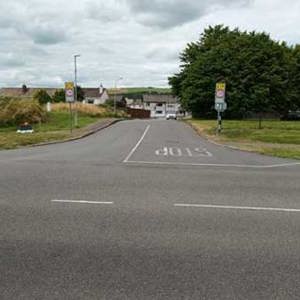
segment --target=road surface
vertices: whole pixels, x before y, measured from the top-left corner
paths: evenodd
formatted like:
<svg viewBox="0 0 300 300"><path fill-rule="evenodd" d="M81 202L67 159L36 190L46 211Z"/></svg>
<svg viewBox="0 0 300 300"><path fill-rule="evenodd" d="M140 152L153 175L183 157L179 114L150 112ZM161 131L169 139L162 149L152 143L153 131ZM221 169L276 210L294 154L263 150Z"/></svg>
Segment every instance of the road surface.
<svg viewBox="0 0 300 300"><path fill-rule="evenodd" d="M78 141L39 147L0 152L0 226L1 230L0 257L0 299L173 299L300 299L300 167L299 162L232 150L212 144L202 139L187 125L181 122L158 120L135 120L121 122L96 134Z"/></svg>

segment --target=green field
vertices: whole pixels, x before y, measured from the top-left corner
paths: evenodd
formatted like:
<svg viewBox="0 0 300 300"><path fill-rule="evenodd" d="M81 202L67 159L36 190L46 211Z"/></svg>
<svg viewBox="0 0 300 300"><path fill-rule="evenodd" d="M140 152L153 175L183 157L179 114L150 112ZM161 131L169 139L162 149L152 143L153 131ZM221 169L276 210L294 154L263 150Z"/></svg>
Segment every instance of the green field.
<svg viewBox="0 0 300 300"><path fill-rule="evenodd" d="M117 93L126 95L127 94L141 94L152 93L167 94L171 93L171 89L169 88L164 88L146 87L133 87L131 88L120 88ZM109 89L109 93L114 93L114 89Z"/></svg>
<svg viewBox="0 0 300 300"><path fill-rule="evenodd" d="M220 136L216 135L216 131L217 121L213 120L189 120L188 122L200 133L216 141L227 144L239 147L239 148L247 150L256 151L263 154L267 154L282 157L300 159L300 122L294 121L286 121L270 120L262 122L262 129L258 129L258 121L245 121L223 120L223 130Z"/></svg>
<svg viewBox="0 0 300 300"><path fill-rule="evenodd" d="M12 149L21 146L30 145L50 141L67 139L73 136L79 135L81 130L86 126L95 123L101 119L93 117L79 115L78 121L78 125L71 136L70 129L70 118L69 113L65 112L51 112L46 123L38 124L33 125L34 133L30 134L22 134L16 133L17 128L16 126L4 127L0 127L0 149Z"/></svg>

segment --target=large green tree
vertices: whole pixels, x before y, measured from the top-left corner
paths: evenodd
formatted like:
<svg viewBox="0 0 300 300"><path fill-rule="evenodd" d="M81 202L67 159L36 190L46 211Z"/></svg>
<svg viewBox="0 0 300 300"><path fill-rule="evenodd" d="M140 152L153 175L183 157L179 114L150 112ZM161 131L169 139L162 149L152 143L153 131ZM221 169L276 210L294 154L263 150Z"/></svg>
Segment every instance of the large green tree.
<svg viewBox="0 0 300 300"><path fill-rule="evenodd" d="M289 88L291 92L291 109L294 110L300 109L300 45L296 45L293 49L292 58L292 62L291 66L290 77Z"/></svg>
<svg viewBox="0 0 300 300"><path fill-rule="evenodd" d="M194 116L208 116L214 114L214 103L215 85L220 79L225 80L227 85L226 100L228 104L227 116L238 118L244 117L252 113L260 113L268 111L283 113L291 107L292 94L289 88L289 82L291 75L292 55L292 49L285 44L273 41L267 33L243 32L237 29L231 30L227 27L219 25L207 28L200 37L199 41L188 44L180 56L181 66L180 72L169 78L173 93L179 97L183 108L192 112Z"/></svg>

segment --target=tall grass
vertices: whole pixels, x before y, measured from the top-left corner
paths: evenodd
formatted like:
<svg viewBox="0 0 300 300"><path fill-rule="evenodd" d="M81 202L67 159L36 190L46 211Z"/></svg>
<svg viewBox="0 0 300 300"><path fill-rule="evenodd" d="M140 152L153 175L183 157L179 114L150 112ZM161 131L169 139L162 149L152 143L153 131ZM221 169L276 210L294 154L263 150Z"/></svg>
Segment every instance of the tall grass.
<svg viewBox="0 0 300 300"><path fill-rule="evenodd" d="M107 113L107 109L105 108L94 105L78 103L72 105L72 109L75 110L75 108L78 112L78 113L94 117L100 117ZM52 111L57 112L68 112L70 108L68 103L55 103L51 105L51 107Z"/></svg>
<svg viewBox="0 0 300 300"><path fill-rule="evenodd" d="M75 109L80 114L86 116L101 118L110 117L124 117L127 115L123 112L119 110L115 116L113 112L110 108L104 107L99 106L91 104L90 104L77 103L72 105L73 112ZM51 105L51 108L53 112L69 112L70 108L69 104L67 103L55 103Z"/></svg>
<svg viewBox="0 0 300 300"><path fill-rule="evenodd" d="M42 122L46 120L46 113L42 106L36 101L32 99L6 98L0 98L0 126L8 126L19 125L25 122L33 123L37 123Z"/></svg>

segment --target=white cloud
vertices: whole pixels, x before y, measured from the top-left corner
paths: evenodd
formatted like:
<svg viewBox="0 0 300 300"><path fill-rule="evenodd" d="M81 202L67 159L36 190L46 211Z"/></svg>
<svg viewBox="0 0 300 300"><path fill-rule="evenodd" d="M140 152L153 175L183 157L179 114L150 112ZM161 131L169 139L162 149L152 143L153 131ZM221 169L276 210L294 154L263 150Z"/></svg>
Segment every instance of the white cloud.
<svg viewBox="0 0 300 300"><path fill-rule="evenodd" d="M222 0L155 0L151 1L137 0L50 0L18 0L10 1L0 0L0 86L19 86L25 82L28 86L43 85L56 86L73 79L73 55L77 53L82 54L78 60L79 84L86 86L95 86L102 82L107 86L112 86L115 79L122 75L124 79L121 84L136 86L166 86L168 76L177 71L179 63L178 55L188 42L195 40L207 25L223 24L244 29L270 32L274 38L287 41L292 44L299 42L300 34L298 30L300 23L300 2L296 0L232 0L228 1Z"/></svg>
<svg viewBox="0 0 300 300"><path fill-rule="evenodd" d="M197 19L214 9L216 10L231 6L242 6L250 4L251 0L209 0L205 1L185 0L151 0L153 1L145 0L126 0L137 20L143 24L149 26L156 26L163 29L179 26Z"/></svg>

